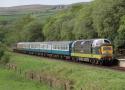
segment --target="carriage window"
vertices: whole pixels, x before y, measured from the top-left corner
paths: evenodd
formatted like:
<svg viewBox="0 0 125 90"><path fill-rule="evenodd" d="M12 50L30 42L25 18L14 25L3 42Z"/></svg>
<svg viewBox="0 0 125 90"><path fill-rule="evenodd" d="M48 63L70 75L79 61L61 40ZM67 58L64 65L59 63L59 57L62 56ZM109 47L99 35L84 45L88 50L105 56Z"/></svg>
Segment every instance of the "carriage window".
<svg viewBox="0 0 125 90"><path fill-rule="evenodd" d="M56 49L56 47L58 46L54 45L54 49Z"/></svg>
<svg viewBox="0 0 125 90"><path fill-rule="evenodd" d="M59 50L59 45L57 45L57 49Z"/></svg>
<svg viewBox="0 0 125 90"><path fill-rule="evenodd" d="M65 47L65 50L69 49L68 48L67 44Z"/></svg>
<svg viewBox="0 0 125 90"><path fill-rule="evenodd" d="M60 45L60 50L62 50L62 45Z"/></svg>
<svg viewBox="0 0 125 90"><path fill-rule="evenodd" d="M66 46L66 51L68 48L68 46Z"/></svg>
<svg viewBox="0 0 125 90"><path fill-rule="evenodd" d="M61 50L61 45L58 45L58 49Z"/></svg>

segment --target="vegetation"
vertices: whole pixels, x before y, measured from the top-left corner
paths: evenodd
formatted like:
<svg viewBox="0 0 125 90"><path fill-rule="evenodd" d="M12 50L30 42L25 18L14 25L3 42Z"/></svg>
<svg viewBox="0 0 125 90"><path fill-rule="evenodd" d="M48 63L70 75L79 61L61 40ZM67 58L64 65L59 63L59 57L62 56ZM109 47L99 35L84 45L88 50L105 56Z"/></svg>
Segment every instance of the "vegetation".
<svg viewBox="0 0 125 90"><path fill-rule="evenodd" d="M82 87L86 90L124 90L125 88L125 80L124 73L104 69L89 67L85 65L78 65L71 63L67 63L43 58L39 58L17 54L11 54L11 57L5 52L6 50L4 44L11 46L18 42L25 42L31 41L29 42L42 41L51 41L70 40L85 39L102 38L106 38L110 39L113 43L116 49L120 47L125 48L125 1L123 0L95 0L91 2L83 4L76 4L68 8L59 11L49 10L42 12L39 10L37 13L32 11L18 12L13 12L15 13L10 12L10 11L6 13L2 12L0 16L0 63L5 64L9 62L9 58L11 58L10 62L15 64L19 67L23 69L23 72L32 70L40 72L47 73L58 78L66 79L71 80L74 82L74 86L75 90L80 90ZM0 69L0 77L1 81L0 82L0 86L1 88L6 90L11 89L16 89L22 90L20 89L29 90L27 89L34 90L40 89L45 90L50 90L46 85L40 86L35 84L35 86L34 87L34 82L30 82L16 75L12 72L9 72L1 68ZM12 84L8 86L7 87L8 84ZM20 87L21 85L21 88L17 88Z"/></svg>
<svg viewBox="0 0 125 90"><path fill-rule="evenodd" d="M0 44L0 64L7 64L9 62L10 58L9 54L7 53L6 53L5 49L6 51L6 47L2 44Z"/></svg>
<svg viewBox="0 0 125 90"><path fill-rule="evenodd" d="M115 71L107 69L103 69L95 67L92 67L84 65L85 64L80 65L73 63L69 63L55 60L44 58L37 57L24 55L20 54L18 54L12 53L11 62L9 63L13 63L15 64L19 67L22 68L23 72L28 71L35 71L40 73L40 72L48 74L52 76L69 80L71 80L75 83L73 84L74 90L81 90L79 89L83 88L83 90L124 90L125 88L125 80L124 73L117 71Z"/></svg>
<svg viewBox="0 0 125 90"><path fill-rule="evenodd" d="M50 90L50 87L46 86L48 85L42 84L28 80L27 81L24 77L17 75L19 74L15 74L15 72L6 70L4 68L0 68L0 86L1 90Z"/></svg>
<svg viewBox="0 0 125 90"><path fill-rule="evenodd" d="M86 39L97 38L107 38L111 40L114 44L116 48L124 46L125 42L124 31L125 33L124 24L125 18L124 13L125 15L125 9L124 0L103 0L105 1L99 0L95 0L91 2L83 4L77 4L73 5L69 8L63 9L56 14L52 14L56 12L54 11L49 11L37 13L22 14L22 15L18 13L18 17L16 17L16 20L12 19L0 18L0 40L8 45L10 45L17 42L26 41L50 41L55 40L53 41L66 40Z"/></svg>
<svg viewBox="0 0 125 90"><path fill-rule="evenodd" d="M99 38L107 38L113 41L116 47L123 46L125 37L124 36L125 29L124 28L124 16L125 12L124 0L94 0L94 1L88 4L82 5L76 5L69 9L61 12L50 19L48 21L45 25L44 30L44 32L46 40L69 40L80 39ZM52 33L53 32L55 33Z"/></svg>

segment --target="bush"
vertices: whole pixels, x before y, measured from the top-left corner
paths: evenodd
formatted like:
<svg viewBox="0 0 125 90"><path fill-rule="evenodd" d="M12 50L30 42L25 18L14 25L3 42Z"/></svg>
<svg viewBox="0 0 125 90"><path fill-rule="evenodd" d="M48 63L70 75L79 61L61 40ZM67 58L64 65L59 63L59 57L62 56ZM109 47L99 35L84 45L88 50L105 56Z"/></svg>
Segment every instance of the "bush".
<svg viewBox="0 0 125 90"><path fill-rule="evenodd" d="M4 55L5 51L1 48L0 49L0 60Z"/></svg>
<svg viewBox="0 0 125 90"><path fill-rule="evenodd" d="M0 44L0 64L4 64L8 63L10 59L10 56L7 52L6 54L6 49L4 45Z"/></svg>
<svg viewBox="0 0 125 90"><path fill-rule="evenodd" d="M10 55L6 53L1 57L0 63L2 64L6 64L9 63L10 57Z"/></svg>

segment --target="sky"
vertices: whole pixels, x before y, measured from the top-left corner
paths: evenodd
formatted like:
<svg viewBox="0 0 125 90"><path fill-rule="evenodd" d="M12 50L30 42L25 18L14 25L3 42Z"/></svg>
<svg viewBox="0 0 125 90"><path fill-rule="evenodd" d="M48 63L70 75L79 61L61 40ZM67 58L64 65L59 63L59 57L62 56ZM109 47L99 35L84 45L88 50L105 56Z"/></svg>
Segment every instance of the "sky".
<svg viewBox="0 0 125 90"><path fill-rule="evenodd" d="M80 2L88 2L92 0L0 0L0 7L8 7L13 6L24 5L37 4L50 5L64 4L68 4Z"/></svg>

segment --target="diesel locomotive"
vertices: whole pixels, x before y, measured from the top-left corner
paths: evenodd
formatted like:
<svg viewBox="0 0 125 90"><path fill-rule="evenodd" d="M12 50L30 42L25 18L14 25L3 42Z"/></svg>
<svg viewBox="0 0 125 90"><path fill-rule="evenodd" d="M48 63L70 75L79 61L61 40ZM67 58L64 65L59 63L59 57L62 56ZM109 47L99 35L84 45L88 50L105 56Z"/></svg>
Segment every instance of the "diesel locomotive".
<svg viewBox="0 0 125 90"><path fill-rule="evenodd" d="M14 47L14 51L28 54L32 54L44 56L55 57L63 59L66 59L78 61L84 61L89 62L95 64L103 64L112 63L113 61L113 47L110 40L106 39L87 39L89 40L84 40L68 41L58 41L42 42L21 42L17 43L15 49Z"/></svg>

